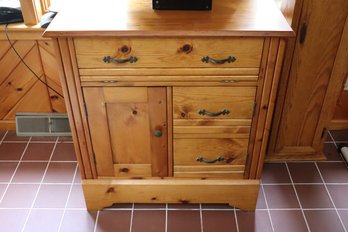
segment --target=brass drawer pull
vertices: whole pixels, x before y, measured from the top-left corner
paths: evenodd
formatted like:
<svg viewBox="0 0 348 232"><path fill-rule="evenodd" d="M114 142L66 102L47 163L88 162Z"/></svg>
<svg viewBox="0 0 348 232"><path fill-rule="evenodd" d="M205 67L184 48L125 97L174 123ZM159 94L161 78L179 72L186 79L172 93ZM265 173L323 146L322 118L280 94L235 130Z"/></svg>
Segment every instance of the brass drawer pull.
<svg viewBox="0 0 348 232"><path fill-rule="evenodd" d="M202 109L200 110L199 110L198 114L203 115L213 116L213 117L222 115L226 115L230 113L230 111L226 109L222 110L224 111L216 112L211 112L204 110L206 109Z"/></svg>
<svg viewBox="0 0 348 232"><path fill-rule="evenodd" d="M132 56L126 59L113 59L112 57L108 56L106 57L104 57L103 60L105 63L116 63L118 64L130 62L130 63L134 63L138 61L138 59L139 58L135 57Z"/></svg>
<svg viewBox="0 0 348 232"><path fill-rule="evenodd" d="M198 162L202 162L211 164L221 161L225 160L224 156L220 156L214 160L207 160L203 158L205 157L200 156L196 158L197 163Z"/></svg>
<svg viewBox="0 0 348 232"><path fill-rule="evenodd" d="M204 57L201 60L202 62L207 63L219 64L223 64L227 62L228 63L234 62L238 59L234 58L236 57L230 56L226 59L224 59L220 60L211 58L208 56Z"/></svg>

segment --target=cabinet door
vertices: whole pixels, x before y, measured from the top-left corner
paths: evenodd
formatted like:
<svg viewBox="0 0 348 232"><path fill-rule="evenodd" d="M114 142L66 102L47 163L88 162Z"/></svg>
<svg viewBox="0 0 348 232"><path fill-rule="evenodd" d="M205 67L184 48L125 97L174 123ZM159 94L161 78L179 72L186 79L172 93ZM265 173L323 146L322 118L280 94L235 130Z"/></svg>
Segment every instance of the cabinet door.
<svg viewBox="0 0 348 232"><path fill-rule="evenodd" d="M167 134L166 111L166 89L161 87L87 87L83 89L88 116L88 121L96 163L97 172L99 176L134 177L163 176L167 176Z"/></svg>

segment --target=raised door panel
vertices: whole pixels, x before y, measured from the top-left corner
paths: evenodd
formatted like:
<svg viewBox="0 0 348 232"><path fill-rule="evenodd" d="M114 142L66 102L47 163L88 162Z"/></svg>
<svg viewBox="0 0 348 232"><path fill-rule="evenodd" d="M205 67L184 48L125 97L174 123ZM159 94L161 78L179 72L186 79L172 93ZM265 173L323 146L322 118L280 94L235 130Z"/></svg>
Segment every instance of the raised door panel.
<svg viewBox="0 0 348 232"><path fill-rule="evenodd" d="M149 88L143 87L92 87L83 89L87 108L88 118L93 148L95 155L98 176L135 177L158 176L167 176L167 134L166 111L166 89L153 87Z"/></svg>

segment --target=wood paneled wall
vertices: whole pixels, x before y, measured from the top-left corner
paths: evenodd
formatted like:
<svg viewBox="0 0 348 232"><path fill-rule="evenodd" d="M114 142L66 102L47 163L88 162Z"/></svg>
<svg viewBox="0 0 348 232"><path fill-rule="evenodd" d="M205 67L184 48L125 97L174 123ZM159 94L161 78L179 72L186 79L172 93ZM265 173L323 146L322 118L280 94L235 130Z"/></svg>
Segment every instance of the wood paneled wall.
<svg viewBox="0 0 348 232"><path fill-rule="evenodd" d="M348 11L348 0L326 1L322 0L314 1L304 0L302 6L293 0L283 0L289 8L290 13L299 17L298 25L289 20L297 34L292 51L288 49L283 69L280 87L278 96L274 121L272 127L270 143L268 149L268 160L299 160L324 159L322 152L322 147L328 125L332 117L339 90L343 79L342 74L346 69L343 64L344 60L344 55L347 50L346 43L347 39L345 30ZM293 44L289 43L288 48Z"/></svg>
<svg viewBox="0 0 348 232"><path fill-rule="evenodd" d="M0 121L0 130L7 129L15 129L15 114L18 112L66 112L64 99L49 89L34 76L31 72L21 61L17 56L4 36L3 26L0 30ZM28 38L37 37L37 40L29 39L27 41L26 36L18 36L18 32L13 32L10 27L9 34L11 41L23 59L28 65L40 78L44 82L51 86L62 95L63 95L59 79L57 63L52 42L49 40L40 38L42 31L36 31L28 34Z"/></svg>

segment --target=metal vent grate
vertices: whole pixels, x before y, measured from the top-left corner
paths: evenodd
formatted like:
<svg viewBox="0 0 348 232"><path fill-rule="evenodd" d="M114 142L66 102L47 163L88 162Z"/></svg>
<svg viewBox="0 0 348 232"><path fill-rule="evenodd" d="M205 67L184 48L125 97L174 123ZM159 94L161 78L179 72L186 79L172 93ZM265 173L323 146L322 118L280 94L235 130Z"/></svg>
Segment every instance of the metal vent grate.
<svg viewBox="0 0 348 232"><path fill-rule="evenodd" d="M16 131L18 136L70 136L71 132L70 128L67 114L61 113L16 113Z"/></svg>

